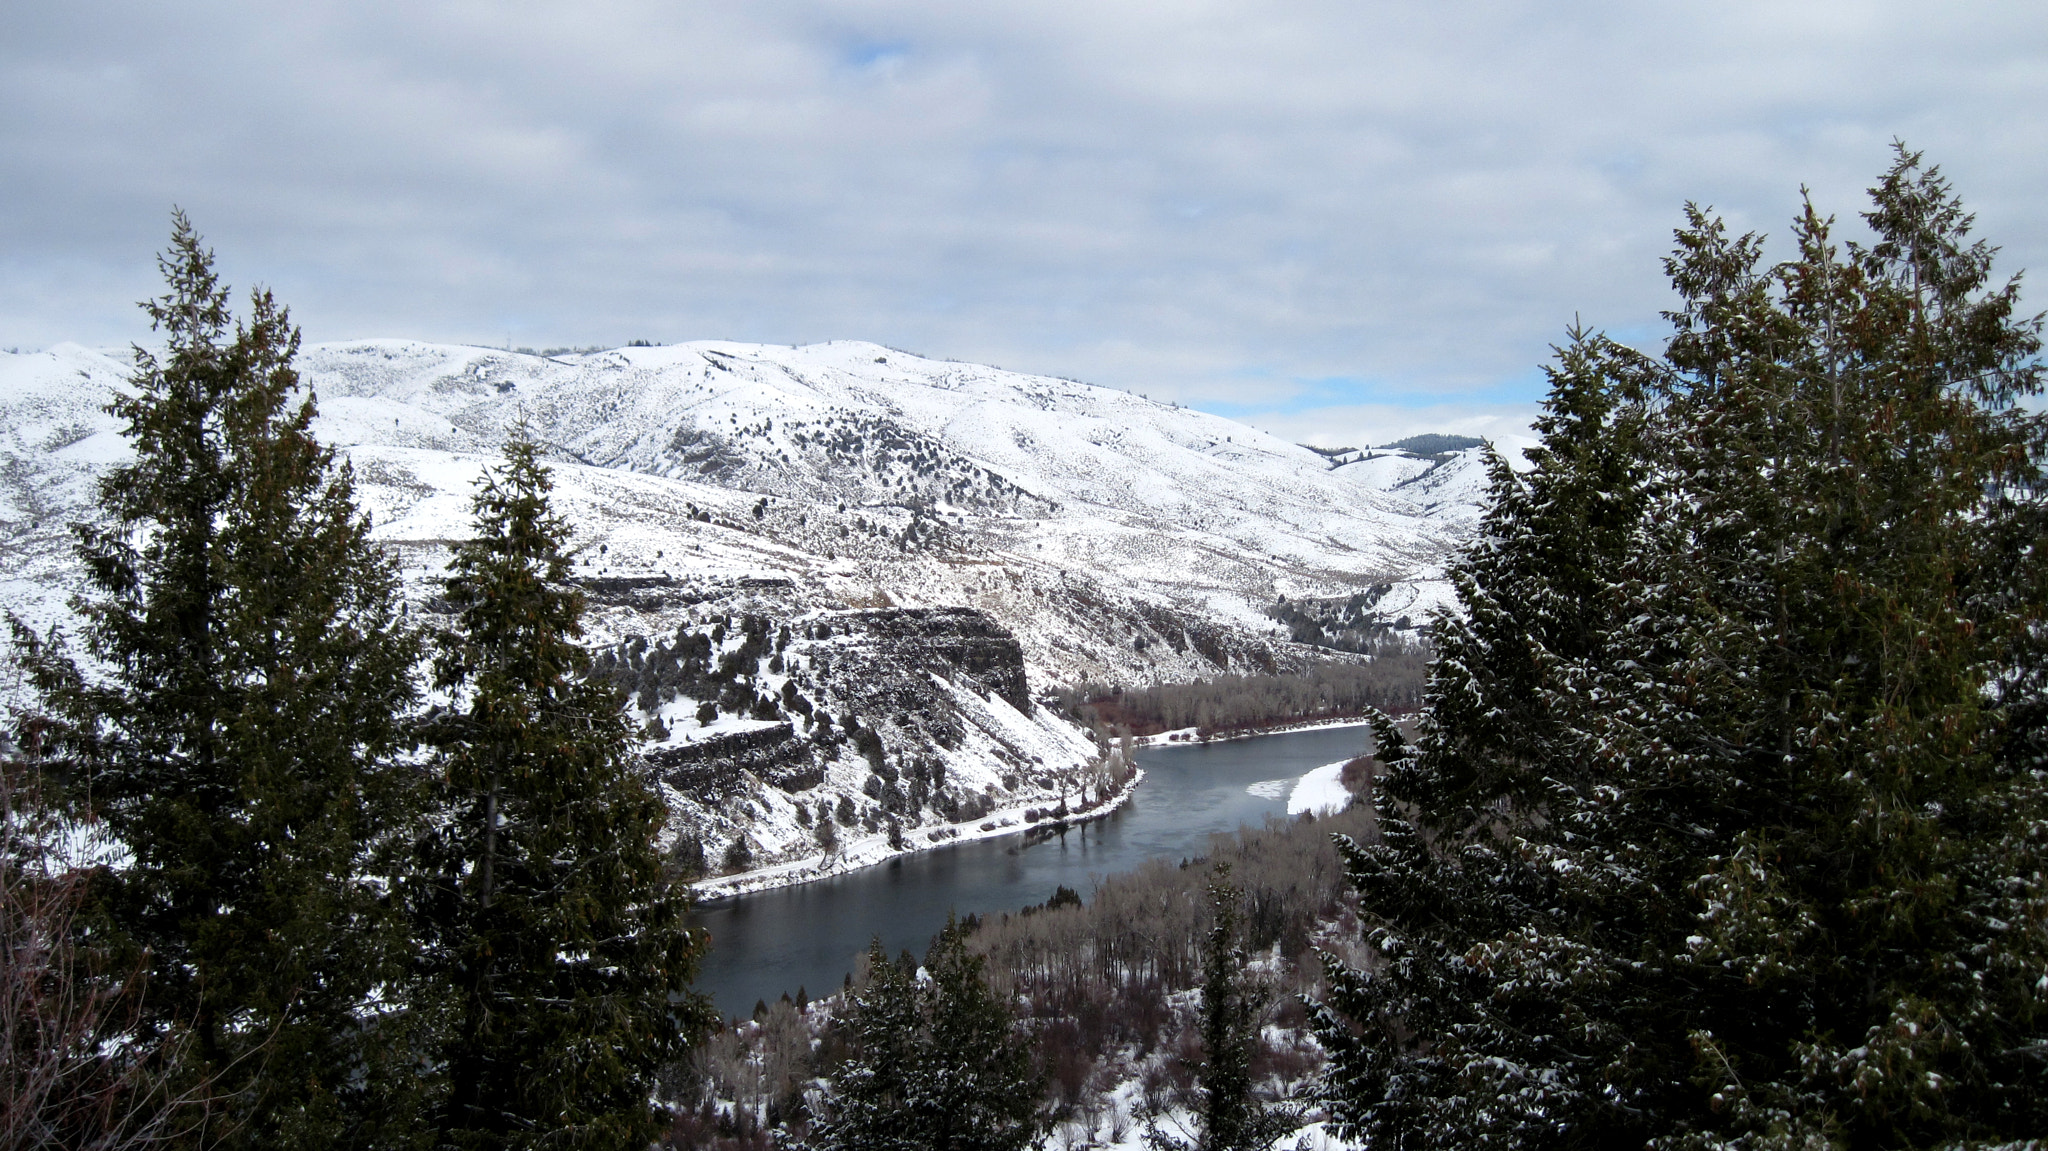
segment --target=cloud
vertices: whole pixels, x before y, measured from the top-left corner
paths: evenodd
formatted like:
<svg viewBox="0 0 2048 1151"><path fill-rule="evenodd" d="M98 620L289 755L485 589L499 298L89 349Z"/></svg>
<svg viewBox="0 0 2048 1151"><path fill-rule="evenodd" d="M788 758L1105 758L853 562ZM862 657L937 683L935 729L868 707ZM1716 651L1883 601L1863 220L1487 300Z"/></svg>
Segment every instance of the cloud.
<svg viewBox="0 0 2048 1151"><path fill-rule="evenodd" d="M716 337L781 342L864 337L921 352L1093 380L1224 411L1515 411L1541 394L1534 370L1574 315L1633 339L1656 340L1666 296L1657 265L1685 199L1714 204L1738 227L1783 231L1802 184L1846 219L1900 136L1944 165L2014 269L2048 255L2048 14L2034 3L1293 3L1216 0L966 5L913 0L698 5L612 0L577 5L314 0L296 5L78 2L11 6L0 19L0 346L135 339L171 203L192 211L234 282L273 285L316 339L379 335L541 345Z"/></svg>

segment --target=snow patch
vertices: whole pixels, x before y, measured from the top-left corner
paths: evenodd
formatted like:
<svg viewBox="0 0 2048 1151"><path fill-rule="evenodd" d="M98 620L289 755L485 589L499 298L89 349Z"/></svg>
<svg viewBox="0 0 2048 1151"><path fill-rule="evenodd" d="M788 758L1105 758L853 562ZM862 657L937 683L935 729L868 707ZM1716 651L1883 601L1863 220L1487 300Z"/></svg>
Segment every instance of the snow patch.
<svg viewBox="0 0 2048 1151"><path fill-rule="evenodd" d="M1353 797L1341 781L1341 773L1348 760L1317 767L1301 777L1288 796L1288 814L1313 813L1319 815L1340 811L1349 805Z"/></svg>

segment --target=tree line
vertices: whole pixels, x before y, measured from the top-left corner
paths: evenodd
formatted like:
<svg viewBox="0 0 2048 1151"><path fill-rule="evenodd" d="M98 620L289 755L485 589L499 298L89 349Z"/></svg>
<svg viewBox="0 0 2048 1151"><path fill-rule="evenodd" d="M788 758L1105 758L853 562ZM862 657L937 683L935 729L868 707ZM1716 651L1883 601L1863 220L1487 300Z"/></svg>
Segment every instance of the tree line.
<svg viewBox="0 0 2048 1151"><path fill-rule="evenodd" d="M1410 643L1390 639L1381 642L1366 663L1320 663L1295 675L1221 675L1210 680L1127 689L1087 685L1061 694L1062 710L1084 723L1111 732L1144 736L1194 727L1198 738L1284 723L1362 716L1372 709L1395 713L1410 711L1420 704L1428 663L1428 651Z"/></svg>
<svg viewBox="0 0 2048 1151"><path fill-rule="evenodd" d="M1354 905L1334 836L1373 842L1375 819L1369 802L1323 818L1279 819L1213 837L1200 860L1159 860L1101 881L1087 897L1061 887L1042 905L950 923L922 964L931 973L970 956L986 980L952 993L944 978L921 984L927 995L981 1005L983 993L1009 1017L1010 1050L1026 1058L1003 1069L1004 1097L1029 1106L1008 1112L1013 1122L1074 1140L1123 1137L1148 1126L1164 1145L1211 1149L1265 1147L1298 1125L1322 1056L1310 1038L1303 998L1321 992L1322 946L1349 951L1329 938L1330 925L1348 922ZM677 1094L696 1101L679 1116L680 1142L721 1151L788 1145L848 1145L846 1135L885 1127L852 1125L836 1105L842 1082L875 1089L876 1059L876 1029L893 1026L930 1038L937 1031L902 1023L909 1013L934 1011L938 998L921 1004L902 980L918 963L872 951L835 996L811 1000L802 990L707 1038ZM897 1114L916 1108L917 1087L891 1080ZM920 1074L943 1080L950 1067L932 1051ZM1116 1088L1133 1080L1142 1086L1136 1105ZM938 1044L973 1053L990 1044Z"/></svg>

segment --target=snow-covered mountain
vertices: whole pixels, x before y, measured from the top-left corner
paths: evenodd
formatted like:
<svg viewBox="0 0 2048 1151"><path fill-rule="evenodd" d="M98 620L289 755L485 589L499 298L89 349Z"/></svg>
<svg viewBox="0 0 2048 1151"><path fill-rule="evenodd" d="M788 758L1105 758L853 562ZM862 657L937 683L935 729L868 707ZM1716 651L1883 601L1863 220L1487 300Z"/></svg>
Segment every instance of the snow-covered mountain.
<svg viewBox="0 0 2048 1151"><path fill-rule="evenodd" d="M1227 419L1090 385L908 355L869 343L842 342L794 348L717 343L632 348L557 359L400 340L310 346L299 366L320 399L319 435L348 451L380 530L424 575L438 567L442 545L464 534L470 481L521 417L555 450L563 506L580 528L591 574L792 578L850 602L983 607L1018 633L1033 671L1051 681L1138 681L1216 674L1219 661L1181 644L1136 643L1157 611L1262 637L1279 631L1261 612L1282 595L1298 600L1393 584L1380 614L1420 621L1444 595L1440 565L1474 518L1485 475L1473 450L1438 461L1390 452L1344 464ZM0 528L9 544L0 591L14 608L52 619L67 581L63 525L87 510L87 477L126 451L102 406L127 375L126 360L68 344L40 354L0 356ZM1239 670L1279 657L1270 650Z"/></svg>
<svg viewBox="0 0 2048 1151"><path fill-rule="evenodd" d="M639 716L666 730L649 752L732 739L786 722L785 744L816 726L783 706L793 693L881 735L877 755L825 756L812 747L776 769L809 787L762 787L736 828L786 828L754 837L769 857L801 840L791 803L810 788L873 799L872 760L939 763L975 812L1064 796L1094 750L1015 692L1011 700L929 653L953 641L902 638L903 626L958 632L958 619L932 609L972 609L1012 638L1029 693L1085 682L1140 683L1289 668L1314 657L1266 613L1278 602L1340 598L1385 620L1420 624L1447 596L1442 564L1473 522L1486 481L1480 454L1318 453L1224 418L1085 384L915 356L864 342L785 347L706 342L549 358L468 347L379 340L308 346L298 364L319 402L318 435L346 452L379 537L400 555L422 603L468 522L471 483L521 419L551 451L558 507L577 527L593 642L614 650L616 674L628 688L666 668ZM127 378L127 357L63 344L44 353L0 355L0 605L40 626L61 622L75 576L66 524L90 514L91 479L127 453L105 404ZM717 631L716 663L753 634L751 694L702 724L677 650ZM861 716L860 653L885 649L896 673L948 681L951 702L922 698L897 715ZM890 766L877 773L905 804L910 777ZM735 805L704 803L707 835ZM939 819L933 806L915 811L911 827Z"/></svg>

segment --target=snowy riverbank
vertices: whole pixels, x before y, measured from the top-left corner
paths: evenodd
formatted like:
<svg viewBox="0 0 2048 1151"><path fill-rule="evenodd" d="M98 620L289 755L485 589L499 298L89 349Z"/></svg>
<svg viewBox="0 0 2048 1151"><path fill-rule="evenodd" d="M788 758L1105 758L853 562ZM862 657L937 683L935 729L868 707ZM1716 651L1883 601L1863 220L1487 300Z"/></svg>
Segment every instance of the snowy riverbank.
<svg viewBox="0 0 2048 1151"><path fill-rule="evenodd" d="M1199 736L1200 729L1195 727L1182 728L1147 736L1134 737L1133 744L1139 747L1156 747L1189 746L1233 741L1294 732L1351 727L1370 727L1370 721L1359 716L1333 719L1284 724L1212 735L1205 738ZM1367 750L1361 745L1360 755L1365 754Z"/></svg>
<svg viewBox="0 0 2048 1151"><path fill-rule="evenodd" d="M697 881L692 887L696 900L711 901L843 875L909 854L972 841L1053 829L1059 822L1049 816L1032 821L1026 819L1027 811L1044 811L1043 803L998 810L976 822L942 826L904 835L902 848L891 848L885 834L848 838L836 852ZM1146 774L1135 767L1124 784L1105 799L1089 808L1071 810L1065 820L1068 827L1102 818L1127 803Z"/></svg>
<svg viewBox="0 0 2048 1151"><path fill-rule="evenodd" d="M842 875L910 854L961 843L1048 830L1057 825L1051 817L1027 821L1026 812L1046 810L1042 800L1035 804L997 810L980 820L905 833L902 848L892 848L883 833L845 839L837 851L696 881L691 887L697 900L708 902ZM1288 814L1342 810L1353 798L1340 779L1347 759L1324 765L1290 781L1278 780L1252 786L1263 787L1279 784L1271 798L1286 796ZM1104 817L1126 804L1146 775L1143 769L1133 768L1129 779L1106 799L1088 809L1071 811L1065 821L1069 827ZM1220 742L1297 731L1370 726L1368 721L1352 718L1223 736L1206 742ZM1171 732L1134 741L1140 746L1189 746L1166 741Z"/></svg>
<svg viewBox="0 0 2048 1151"><path fill-rule="evenodd" d="M1343 783L1341 777L1343 769L1351 760L1344 760L1321 766L1300 777L1288 796L1287 810L1290 815L1309 813L1320 815L1342 810L1348 806L1354 797Z"/></svg>

